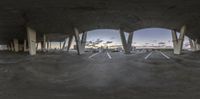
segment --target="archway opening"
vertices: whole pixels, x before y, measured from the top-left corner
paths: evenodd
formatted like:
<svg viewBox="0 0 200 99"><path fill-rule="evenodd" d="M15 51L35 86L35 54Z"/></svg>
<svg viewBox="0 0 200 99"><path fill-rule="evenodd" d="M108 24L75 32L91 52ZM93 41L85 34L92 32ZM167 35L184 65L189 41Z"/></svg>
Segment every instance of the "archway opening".
<svg viewBox="0 0 200 99"><path fill-rule="evenodd" d="M173 46L172 34L170 29L158 28L144 28L146 29L142 29L135 31L134 30L134 34L132 43L132 47L139 48L137 49L143 48L141 49L150 48L160 48L167 49L171 49L175 48ZM119 30L105 29L98 29L96 30L88 31L88 35L87 42L91 44L86 44L88 45L87 48L92 48L90 47L97 48L104 46L102 47L107 47L107 46L115 48L120 47L122 48L122 42L121 42ZM183 49L190 50L189 38L186 35L184 39ZM126 31L125 35L126 39L128 38L128 34ZM177 35L178 37L180 33L177 33ZM91 46L92 45L94 46Z"/></svg>

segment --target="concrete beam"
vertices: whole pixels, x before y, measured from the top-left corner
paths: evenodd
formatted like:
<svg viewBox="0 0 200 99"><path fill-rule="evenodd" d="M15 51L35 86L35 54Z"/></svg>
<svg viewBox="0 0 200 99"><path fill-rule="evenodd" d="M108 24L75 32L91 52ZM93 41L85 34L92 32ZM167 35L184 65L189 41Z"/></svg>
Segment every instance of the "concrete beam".
<svg viewBox="0 0 200 99"><path fill-rule="evenodd" d="M86 42L87 34L86 32L83 33L82 38L83 39L80 39L79 34L79 32L77 28L74 28L74 33L76 44L78 55L80 55L84 53L85 47Z"/></svg>
<svg viewBox="0 0 200 99"><path fill-rule="evenodd" d="M186 26L185 25L181 27L179 38L177 38L177 33L174 31L172 31L172 36L174 48L174 54L180 55L182 50L184 39L185 34L186 30Z"/></svg>
<svg viewBox="0 0 200 99"><path fill-rule="evenodd" d="M28 27L27 28L27 33L28 39L29 53L31 55L36 55L36 31Z"/></svg>
<svg viewBox="0 0 200 99"><path fill-rule="evenodd" d="M120 29L120 35L122 43L125 53L126 54L130 54L132 49L132 44L133 34L135 33L131 32L129 33L128 40L126 40L125 34L123 30L124 29Z"/></svg>
<svg viewBox="0 0 200 99"><path fill-rule="evenodd" d="M18 39L13 39L14 46L14 50L15 52L19 52L19 43Z"/></svg>

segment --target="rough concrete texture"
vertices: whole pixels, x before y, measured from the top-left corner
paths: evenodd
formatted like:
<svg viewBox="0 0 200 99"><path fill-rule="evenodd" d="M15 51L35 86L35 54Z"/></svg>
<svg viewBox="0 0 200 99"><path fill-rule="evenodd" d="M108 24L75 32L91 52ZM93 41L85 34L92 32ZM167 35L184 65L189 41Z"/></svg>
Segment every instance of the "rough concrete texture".
<svg viewBox="0 0 200 99"><path fill-rule="evenodd" d="M25 54L18 54L1 52L0 59L0 99L136 99L190 99L200 99L200 80L199 76L200 74L199 70L200 58L199 52L193 53L189 53L178 56L173 55L173 52L163 52L167 55L171 57L170 61L165 58L158 52L154 51L152 55L146 60L143 58L149 53L138 53L129 55L125 55L122 53L110 53L112 59L108 58L106 53L103 52L99 54L92 58L87 58L92 54L90 53L80 56L75 55L77 54L58 53L38 54L37 56L31 57Z"/></svg>
<svg viewBox="0 0 200 99"><path fill-rule="evenodd" d="M38 39L42 38L42 34L47 33L59 33L64 35L68 34L73 33L73 28L76 27L80 30L80 32L96 29L106 28L107 29L115 29L124 28L128 32L143 28L153 27L157 27L171 29L175 29L179 30L182 25L187 25L187 34L190 38L195 39L199 39L200 37L199 33L200 21L200 12L199 14L200 6L200 1L196 0L20 0L16 1L10 0L1 0L0 3L0 37L1 43L5 43L9 41L14 38L18 38L23 40L26 36L26 25L36 30L38 34Z"/></svg>

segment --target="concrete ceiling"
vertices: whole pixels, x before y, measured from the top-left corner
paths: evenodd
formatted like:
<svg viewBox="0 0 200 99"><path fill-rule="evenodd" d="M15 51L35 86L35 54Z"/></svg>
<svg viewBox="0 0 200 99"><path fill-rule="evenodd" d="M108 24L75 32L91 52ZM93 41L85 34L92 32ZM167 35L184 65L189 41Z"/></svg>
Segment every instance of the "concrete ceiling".
<svg viewBox="0 0 200 99"><path fill-rule="evenodd" d="M5 43L9 42L13 38L18 38L23 40L26 36L26 26L29 26L37 31L38 38L41 38L42 34L54 33L58 34L58 33L66 35L67 34L73 33L73 27L79 28L80 32L87 31L95 29L115 29L124 28L128 32L134 31L139 29L153 27L157 27L171 29L175 29L179 30L181 26L186 25L187 27L187 35L194 39L200 39L200 34L198 33L200 28L200 1L196 0L14 0L0 0L0 42Z"/></svg>

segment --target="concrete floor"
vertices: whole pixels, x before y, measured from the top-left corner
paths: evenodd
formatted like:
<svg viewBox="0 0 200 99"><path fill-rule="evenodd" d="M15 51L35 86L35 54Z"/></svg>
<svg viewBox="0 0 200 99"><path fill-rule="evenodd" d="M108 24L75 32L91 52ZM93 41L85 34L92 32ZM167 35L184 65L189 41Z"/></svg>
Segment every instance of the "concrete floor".
<svg viewBox="0 0 200 99"><path fill-rule="evenodd" d="M92 57L89 57L94 53L87 53L78 57L75 53L66 53L62 52L58 53L53 53L39 54L33 57L25 54L19 54L4 52L0 52L0 99L190 99L200 99L200 52L186 52L185 54L178 56L172 54L172 52L163 52L171 58L169 59L165 58L159 51L154 51L146 60L145 57L151 52L141 53L136 53L129 55L125 55L120 52L112 53L102 52ZM108 58L108 53L112 57Z"/></svg>

